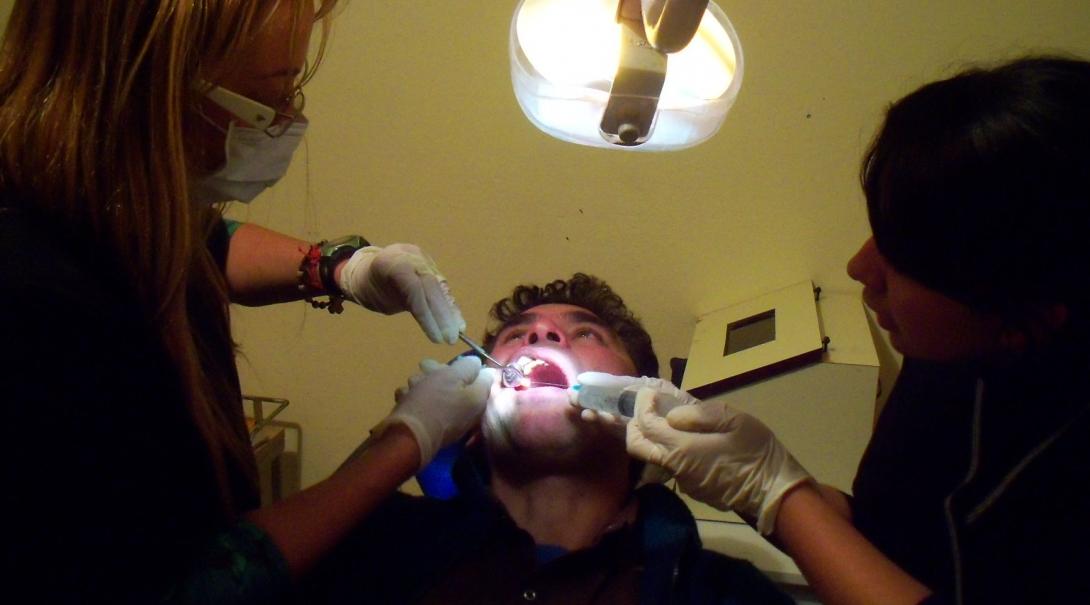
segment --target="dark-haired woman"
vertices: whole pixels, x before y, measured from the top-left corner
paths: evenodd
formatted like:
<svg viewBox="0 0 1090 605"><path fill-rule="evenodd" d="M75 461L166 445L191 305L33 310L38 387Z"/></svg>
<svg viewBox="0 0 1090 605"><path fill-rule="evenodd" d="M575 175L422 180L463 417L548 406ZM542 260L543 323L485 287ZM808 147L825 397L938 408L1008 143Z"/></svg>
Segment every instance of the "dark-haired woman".
<svg viewBox="0 0 1090 605"><path fill-rule="evenodd" d="M1057 58L1026 58L989 69L976 69L925 86L892 105L863 165L862 177L873 235L847 265L849 274L863 284L863 298L906 360L857 473L851 497L815 482L758 420L715 403L678 407L664 417L645 404L628 428L631 453L676 471L682 488L707 503L739 511L794 558L823 603L1033 603L1088 602L1090 587L1090 273L1090 62Z"/></svg>

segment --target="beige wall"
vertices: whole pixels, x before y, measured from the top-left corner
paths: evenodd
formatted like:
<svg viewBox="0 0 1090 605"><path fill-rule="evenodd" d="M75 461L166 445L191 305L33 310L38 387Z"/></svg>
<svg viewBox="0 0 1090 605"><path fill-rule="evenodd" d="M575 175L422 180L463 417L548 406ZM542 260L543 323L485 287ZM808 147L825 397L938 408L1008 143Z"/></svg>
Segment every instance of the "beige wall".
<svg viewBox="0 0 1090 605"><path fill-rule="evenodd" d="M519 282L552 279L581 269L607 278L646 321L665 369L668 358L685 355L697 315L808 277L826 289L858 291L843 272L845 262L869 232L856 178L859 158L887 103L929 80L946 75L971 61L1001 59L1036 50L1066 50L1090 57L1090 3L1080 1L898 1L722 2L742 41L747 69L740 96L718 136L701 146L667 155L620 153L565 144L540 133L524 118L511 93L507 56L508 28L515 1L420 0L409 2L350 1L339 17L327 61L307 91L311 125L308 148L298 156L287 181L237 214L315 240L357 231L378 244L410 240L431 253L449 278L474 335L483 331L487 306ZM327 475L392 405L392 391L406 380L420 357L450 358L459 348L430 345L407 316L383 317L354 308L337 317L296 304L277 309L239 309L236 317L245 356L241 366L247 391L291 398L290 416L305 426L304 484Z"/></svg>
<svg viewBox="0 0 1090 605"><path fill-rule="evenodd" d="M409 2L350 1L339 17L327 61L306 94L312 123L306 150L296 158L289 180L237 214L314 240L356 231L377 243L412 241L431 253L449 278L474 335L483 329L487 307L518 282L550 279L585 270L608 279L645 320L662 361L687 354L695 316L808 277L828 290L857 290L844 273L845 261L869 233L856 177L859 159L888 102L971 61L1003 59L1038 50L1069 50L1090 58L1090 2L1076 1L721 2L741 38L747 68L740 95L723 128L709 143L670 155L628 154L564 144L534 130L512 98L506 43L514 1L424 0ZM330 472L392 405L392 394L425 355L444 360L460 349L429 344L407 316L383 317L352 308L338 317L295 304L263 310L238 310L237 321L245 358L241 365L246 390L292 399L291 417L305 426L304 483L317 481Z"/></svg>
<svg viewBox="0 0 1090 605"><path fill-rule="evenodd" d="M686 355L696 316L807 277L828 290L858 291L844 274L844 263L869 232L857 180L858 159L889 101L972 61L1008 58L1032 50L1067 50L1090 58L1090 3L1083 0L953 1L948 0L759 2L720 1L741 37L747 69L740 96L718 136L698 147L666 155L622 153L567 145L538 132L523 116L511 93L507 54L508 28L515 1L430 0L401 1L349 0L339 16L327 61L306 91L312 127L287 179L249 206L234 209L235 216L316 240L356 232L377 243L414 242L431 253L448 276L474 335L483 331L486 308L518 282L547 280L581 270L607 278L646 321L665 369L668 358ZM407 316L383 317L354 308L334 317L300 303L265 309L237 309L235 316L245 391L291 399L288 417L304 425L304 484L315 482L331 472L393 404L392 395L426 355L444 360L462 349L429 344ZM0 0L1 15L11 0Z"/></svg>

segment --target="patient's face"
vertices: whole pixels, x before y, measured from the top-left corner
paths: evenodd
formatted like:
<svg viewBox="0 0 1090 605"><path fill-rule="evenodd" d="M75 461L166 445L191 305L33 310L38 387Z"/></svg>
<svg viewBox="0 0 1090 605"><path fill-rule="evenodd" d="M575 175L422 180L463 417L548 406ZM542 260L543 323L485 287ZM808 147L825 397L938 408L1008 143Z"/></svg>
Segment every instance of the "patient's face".
<svg viewBox="0 0 1090 605"><path fill-rule="evenodd" d="M636 375L635 365L617 335L591 312L578 306L563 304L546 304L529 309L498 332L491 354L501 363L516 362L526 369L529 385L513 388L498 386L493 389L483 423L484 437L493 450L513 450L563 459L575 460L597 447L623 447L623 427L580 421L578 409L570 404L568 387L581 371L598 371L621 375Z"/></svg>

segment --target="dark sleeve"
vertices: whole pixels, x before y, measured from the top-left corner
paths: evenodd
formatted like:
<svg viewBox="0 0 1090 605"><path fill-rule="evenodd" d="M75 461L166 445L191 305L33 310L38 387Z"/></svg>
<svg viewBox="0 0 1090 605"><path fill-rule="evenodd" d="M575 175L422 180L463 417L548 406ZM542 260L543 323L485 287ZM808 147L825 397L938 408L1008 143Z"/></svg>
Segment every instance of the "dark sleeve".
<svg viewBox="0 0 1090 605"><path fill-rule="evenodd" d="M868 540L905 571L934 590L953 586L953 564L950 552L944 505L945 498L964 479L970 456L972 409L976 377L970 368L905 359L902 370L876 425L875 430L862 458L853 484L852 523Z"/></svg>
<svg viewBox="0 0 1090 605"><path fill-rule="evenodd" d="M226 273L226 267L230 238L239 223L223 219L212 222L211 231L207 240L207 245L212 255L222 272Z"/></svg>

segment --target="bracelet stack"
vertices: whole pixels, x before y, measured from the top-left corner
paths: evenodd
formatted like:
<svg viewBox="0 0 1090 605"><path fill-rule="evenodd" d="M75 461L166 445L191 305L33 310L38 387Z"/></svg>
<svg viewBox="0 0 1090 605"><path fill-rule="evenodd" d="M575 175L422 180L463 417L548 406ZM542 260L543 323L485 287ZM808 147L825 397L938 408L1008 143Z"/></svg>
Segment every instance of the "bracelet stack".
<svg viewBox="0 0 1090 605"><path fill-rule="evenodd" d="M343 313L343 301L347 298L335 280L334 273L339 263L347 259L358 250L370 244L358 234L311 245L304 256L297 271L298 289L304 293L304 300L317 309L327 309L331 314ZM327 295L329 300L317 300L314 295Z"/></svg>

